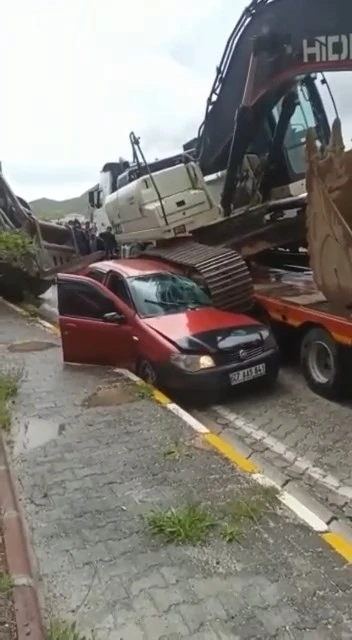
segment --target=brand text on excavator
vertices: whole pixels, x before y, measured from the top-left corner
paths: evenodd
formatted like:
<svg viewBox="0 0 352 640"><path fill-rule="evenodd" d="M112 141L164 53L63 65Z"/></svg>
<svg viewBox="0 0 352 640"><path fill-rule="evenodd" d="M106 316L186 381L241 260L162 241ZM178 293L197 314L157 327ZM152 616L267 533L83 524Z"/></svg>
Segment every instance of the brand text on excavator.
<svg viewBox="0 0 352 640"><path fill-rule="evenodd" d="M348 60L352 60L352 34L329 35L329 36L324 35L309 39L303 39L303 57L304 63L315 62L338 62Z"/></svg>

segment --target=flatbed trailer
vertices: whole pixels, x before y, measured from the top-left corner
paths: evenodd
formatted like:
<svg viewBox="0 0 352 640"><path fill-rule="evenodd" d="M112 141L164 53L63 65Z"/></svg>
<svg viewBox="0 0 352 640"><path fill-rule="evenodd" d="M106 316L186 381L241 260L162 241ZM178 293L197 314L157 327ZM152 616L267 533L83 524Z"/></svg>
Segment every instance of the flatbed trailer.
<svg viewBox="0 0 352 640"><path fill-rule="evenodd" d="M326 398L334 400L351 395L352 385L352 311L345 310L337 311L324 297L315 285L311 270L303 267L295 267L283 269L268 268L256 264L251 268L254 282L256 306L260 315L270 322L283 352L287 350L299 355L301 369L308 385L313 391Z"/></svg>

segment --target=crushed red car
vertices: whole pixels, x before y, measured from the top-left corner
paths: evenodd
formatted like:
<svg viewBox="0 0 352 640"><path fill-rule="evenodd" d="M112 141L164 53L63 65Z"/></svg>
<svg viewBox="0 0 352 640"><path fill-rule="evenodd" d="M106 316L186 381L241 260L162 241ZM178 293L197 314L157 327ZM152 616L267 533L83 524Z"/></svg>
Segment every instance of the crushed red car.
<svg viewBox="0 0 352 640"><path fill-rule="evenodd" d="M72 363L110 365L129 369L151 384L175 391L221 392L256 379L272 383L277 379L279 364L278 348L270 328L248 316L215 308L209 296L201 286L183 275L180 270L158 260L135 259L104 261L90 265L84 276L62 274L58 275L58 305L64 362Z"/></svg>

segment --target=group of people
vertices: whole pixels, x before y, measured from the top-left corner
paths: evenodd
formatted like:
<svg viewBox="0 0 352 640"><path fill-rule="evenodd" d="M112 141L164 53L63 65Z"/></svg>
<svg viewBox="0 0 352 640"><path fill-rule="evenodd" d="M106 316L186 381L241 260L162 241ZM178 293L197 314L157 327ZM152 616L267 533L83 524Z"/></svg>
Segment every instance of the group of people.
<svg viewBox="0 0 352 640"><path fill-rule="evenodd" d="M118 247L115 236L112 231L112 227L107 227L106 230L98 234L97 226L89 221L86 221L83 226L78 219L68 221L67 227L71 229L75 243L81 256L86 255L100 251L104 251L106 259L116 256Z"/></svg>

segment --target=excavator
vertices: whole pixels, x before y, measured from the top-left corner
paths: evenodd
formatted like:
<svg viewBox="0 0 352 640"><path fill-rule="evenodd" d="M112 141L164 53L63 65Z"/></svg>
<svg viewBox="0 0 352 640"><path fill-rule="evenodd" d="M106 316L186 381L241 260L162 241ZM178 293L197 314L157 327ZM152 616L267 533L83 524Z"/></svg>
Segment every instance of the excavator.
<svg viewBox="0 0 352 640"><path fill-rule="evenodd" d="M284 250L295 253L310 266L320 292L341 309L346 309L352 304L352 213L352 154L344 150L340 122L337 117L331 128L321 95L320 85L328 86L324 72L352 70L352 4L349 0L252 0L240 17L226 44L206 106L205 117L196 137L185 143L180 154L151 163L147 162L135 133L130 133L133 155L132 162L106 163L101 173L100 186L90 192L90 205L96 209L103 208L120 243L126 243L144 253L184 267L186 274L202 280L210 292L216 305L222 308L248 310L253 304L252 261Z"/></svg>

